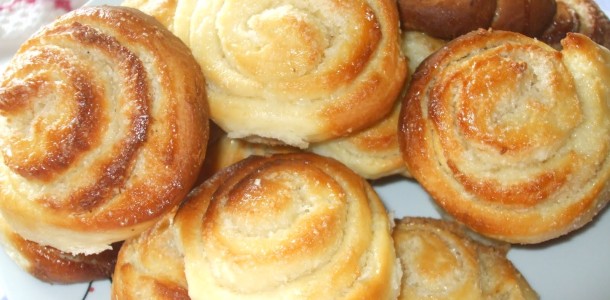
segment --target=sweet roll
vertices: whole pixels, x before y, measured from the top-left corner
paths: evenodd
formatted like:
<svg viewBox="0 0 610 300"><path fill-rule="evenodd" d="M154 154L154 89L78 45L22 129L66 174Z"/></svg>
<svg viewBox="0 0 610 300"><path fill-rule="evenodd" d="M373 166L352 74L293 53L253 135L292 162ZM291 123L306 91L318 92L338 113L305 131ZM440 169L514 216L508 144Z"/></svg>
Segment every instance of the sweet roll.
<svg viewBox="0 0 610 300"><path fill-rule="evenodd" d="M482 235L513 243L538 243L572 232L590 221L609 201L610 158L610 90L607 84L610 79L610 51L580 34L569 34L562 42L563 50L558 51L544 43L514 32L479 30L455 39L426 59L415 74L404 100L399 121L399 140L404 159L411 173L442 209L450 215Z"/></svg>
<svg viewBox="0 0 610 300"><path fill-rule="evenodd" d="M210 1L184 0L178 2L172 30L191 48L202 68L206 79L212 120L233 138L244 138L258 142L281 143L305 149L311 142L319 142L347 135L371 126L379 121L390 112L406 76L406 61L400 50L398 14L395 1L385 0L331 1L324 0L292 1Z"/></svg>
<svg viewBox="0 0 610 300"><path fill-rule="evenodd" d="M180 208L174 221L184 255L185 272L189 288L189 296L195 299L396 299L401 275L391 236L391 222L381 201L370 185L365 180L337 161L309 153L277 154L268 157L252 156L219 172L196 189Z"/></svg>
<svg viewBox="0 0 610 300"><path fill-rule="evenodd" d="M112 243L124 240L145 230L184 198L196 180L205 155L208 132L208 112L203 74L186 45L153 18L135 9L123 7L99 6L78 9L68 13L40 31L23 44L0 79L0 186L0 212L15 231L26 239L70 253L92 254L108 249Z"/></svg>

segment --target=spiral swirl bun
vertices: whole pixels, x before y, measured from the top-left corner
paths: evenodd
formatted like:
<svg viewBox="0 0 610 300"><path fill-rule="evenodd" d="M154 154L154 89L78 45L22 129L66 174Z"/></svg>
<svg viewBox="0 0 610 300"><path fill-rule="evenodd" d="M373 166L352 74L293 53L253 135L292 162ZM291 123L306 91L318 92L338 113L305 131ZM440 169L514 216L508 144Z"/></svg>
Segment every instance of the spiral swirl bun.
<svg viewBox="0 0 610 300"><path fill-rule="evenodd" d="M590 221L609 201L610 151L610 123L608 101L610 94L606 84L610 78L610 52L581 34L570 34L562 43L564 48L560 53L547 45L516 33L480 30L456 39L428 58L416 72L401 111L399 140L403 156L412 174L447 213L479 233L509 242L534 243L554 238L576 229Z"/></svg>
<svg viewBox="0 0 610 300"><path fill-rule="evenodd" d="M413 299L538 299L537 295L519 272L506 257L505 251L478 242L468 236L466 231L455 222L419 217L406 217L397 221L393 234L394 242L403 270L400 300Z"/></svg>
<svg viewBox="0 0 610 300"><path fill-rule="evenodd" d="M151 17L131 8L101 6L78 9L57 20L24 43L3 75L0 87L0 117L2 152L0 158L1 211L13 228L25 238L72 253L96 253L108 248L111 243L123 240L142 231L184 198L195 181L203 160L208 136L208 116L203 75L187 47L176 37Z"/></svg>
<svg viewBox="0 0 610 300"><path fill-rule="evenodd" d="M206 77L212 119L233 138L254 138L265 141L279 141L305 149L310 142L318 142L349 134L371 126L390 112L406 76L406 63L399 46L398 14L395 1L386 0L332 1L226 1L206 1L186 0L178 2L173 24L174 32L189 45L200 64Z"/></svg>
<svg viewBox="0 0 610 300"><path fill-rule="evenodd" d="M390 223L383 204L369 184L345 166L333 160L308 153L296 154L278 154L268 157L253 156L219 172L195 191L177 213L175 222L184 254L189 295L195 299L395 299L399 289L400 272L390 233Z"/></svg>

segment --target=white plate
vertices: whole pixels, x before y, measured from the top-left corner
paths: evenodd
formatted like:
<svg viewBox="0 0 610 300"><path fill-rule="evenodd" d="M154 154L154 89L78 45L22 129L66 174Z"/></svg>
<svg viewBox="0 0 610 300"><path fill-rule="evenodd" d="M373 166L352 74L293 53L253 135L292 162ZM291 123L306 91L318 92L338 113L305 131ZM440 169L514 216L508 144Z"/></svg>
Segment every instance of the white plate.
<svg viewBox="0 0 610 300"><path fill-rule="evenodd" d="M543 299L610 299L610 214L606 208L593 222L584 228L563 238L539 245L524 247L515 246L509 253L509 257ZM85 299L89 300L102 299L110 299L110 282L106 280L86 284L64 285L52 285L38 281L17 267L4 253L0 250L0 300L43 299L51 300L55 299L70 300ZM395 216L439 216L426 193L415 182L399 179L382 184L376 184L377 191ZM119 4L120 0L93 0L87 5L104 4ZM599 4L606 12L610 12L610 0L600 0ZM0 63L6 62L9 57L0 57ZM3 299L1 293L3 288L8 297Z"/></svg>

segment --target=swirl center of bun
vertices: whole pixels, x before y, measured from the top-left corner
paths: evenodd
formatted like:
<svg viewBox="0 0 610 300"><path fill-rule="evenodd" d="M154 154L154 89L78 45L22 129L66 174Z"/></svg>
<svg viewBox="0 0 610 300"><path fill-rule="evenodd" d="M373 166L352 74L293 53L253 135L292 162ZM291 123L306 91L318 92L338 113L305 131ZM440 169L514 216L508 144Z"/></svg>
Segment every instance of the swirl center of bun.
<svg viewBox="0 0 610 300"><path fill-rule="evenodd" d="M579 103L571 77L567 76L567 70L552 52L536 47L506 45L488 49L465 64L459 66L452 72L457 80L448 82L448 87L440 89L439 97L454 97L457 108L456 120L459 128L467 139L487 146L505 156L515 152L519 154L537 150L539 155L532 156L540 161L544 160L562 144L581 120ZM544 65L554 67L550 72Z"/></svg>

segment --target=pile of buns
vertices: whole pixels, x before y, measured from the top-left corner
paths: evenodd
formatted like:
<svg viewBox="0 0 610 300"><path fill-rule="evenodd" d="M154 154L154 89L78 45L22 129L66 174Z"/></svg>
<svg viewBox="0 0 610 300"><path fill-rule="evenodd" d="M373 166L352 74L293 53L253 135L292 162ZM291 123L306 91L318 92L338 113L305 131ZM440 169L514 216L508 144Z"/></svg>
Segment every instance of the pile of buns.
<svg viewBox="0 0 610 300"><path fill-rule="evenodd" d="M591 221L610 201L610 56L610 22L594 2L581 0L535 1L477 1L488 10L472 10L472 1L281 1L229 2L194 0L127 0L120 6L85 7L68 13L36 33L21 47L0 79L0 243L17 264L44 282L69 283L111 277L113 299L534 299L539 296L506 257L511 244L542 243L570 233ZM395 219L375 190L375 179L412 180L423 186L447 219L406 216Z"/></svg>

